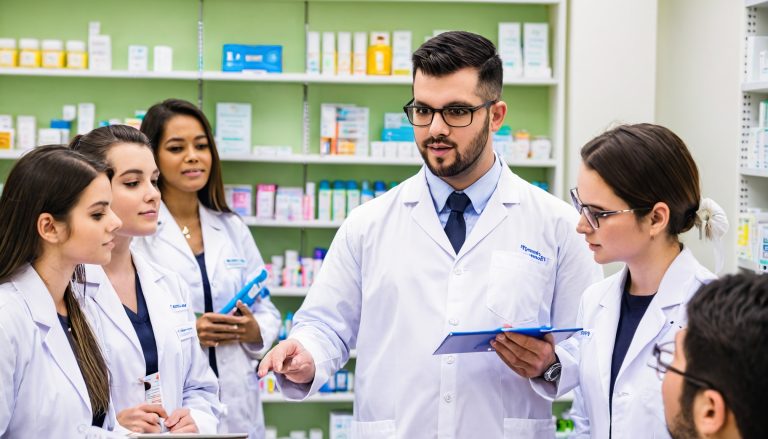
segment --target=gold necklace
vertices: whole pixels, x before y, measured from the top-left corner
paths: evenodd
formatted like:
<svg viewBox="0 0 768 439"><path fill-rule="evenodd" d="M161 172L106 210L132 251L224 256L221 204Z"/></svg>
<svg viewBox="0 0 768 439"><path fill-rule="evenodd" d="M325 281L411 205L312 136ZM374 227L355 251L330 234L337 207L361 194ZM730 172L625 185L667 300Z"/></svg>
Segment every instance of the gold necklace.
<svg viewBox="0 0 768 439"><path fill-rule="evenodd" d="M182 230L181 228L181 233L184 235L187 240L190 240L191 238L191 231L187 226L183 226Z"/></svg>

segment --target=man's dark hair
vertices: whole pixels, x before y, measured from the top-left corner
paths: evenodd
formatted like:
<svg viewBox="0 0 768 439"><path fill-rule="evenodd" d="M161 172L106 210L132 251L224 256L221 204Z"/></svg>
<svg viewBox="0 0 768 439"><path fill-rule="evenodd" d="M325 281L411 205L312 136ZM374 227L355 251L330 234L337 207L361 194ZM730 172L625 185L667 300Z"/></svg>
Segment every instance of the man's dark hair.
<svg viewBox="0 0 768 439"><path fill-rule="evenodd" d="M763 418L767 407L768 383L765 374L768 369L768 275L740 274L726 276L702 287L688 304L688 328L683 344L686 361L686 372L692 376L710 383L714 389L721 393L728 407L734 414L741 437L746 439L767 437ZM681 401L682 410L690 412L694 398L702 389L684 379Z"/></svg>
<svg viewBox="0 0 768 439"><path fill-rule="evenodd" d="M412 57L414 78L417 71L429 76L440 77L454 73L461 69L468 67L478 69L478 86L477 95L487 100L500 99L502 90L503 72L501 61L493 43L482 36L473 33L462 31L452 31L443 33L429 40L413 53Z"/></svg>

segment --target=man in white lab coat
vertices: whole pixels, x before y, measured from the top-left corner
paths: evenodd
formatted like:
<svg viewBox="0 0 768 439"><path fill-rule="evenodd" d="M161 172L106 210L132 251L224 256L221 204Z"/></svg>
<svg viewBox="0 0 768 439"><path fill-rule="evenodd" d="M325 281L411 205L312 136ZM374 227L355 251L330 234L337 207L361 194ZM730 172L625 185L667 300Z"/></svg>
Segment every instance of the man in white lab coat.
<svg viewBox="0 0 768 439"><path fill-rule="evenodd" d="M296 313L290 337L267 354L259 369L260 376L274 369L284 396L299 400L315 392L348 360L350 349L357 347L353 438L543 438L555 436L550 403L539 396L494 353L431 355L449 331L493 329L502 326L570 325L574 323L583 289L600 278L600 270L574 230L579 215L571 206L518 178L494 152L490 133L500 129L508 108L501 99L502 67L494 45L484 37L466 32L446 32L428 41L413 54L414 72L413 99L404 109L415 130L416 143L426 164L421 171L384 195L355 209L337 232L322 268L301 309Z"/></svg>
<svg viewBox="0 0 768 439"><path fill-rule="evenodd" d="M768 350L764 347L768 336L768 276L751 274L730 275L703 286L687 305L688 326L676 334L674 345L656 346L656 369L665 374L662 389L666 419L669 431L674 439L713 438L717 439L764 438L768 436L764 418L767 408L768 382L764 375L768 367Z"/></svg>

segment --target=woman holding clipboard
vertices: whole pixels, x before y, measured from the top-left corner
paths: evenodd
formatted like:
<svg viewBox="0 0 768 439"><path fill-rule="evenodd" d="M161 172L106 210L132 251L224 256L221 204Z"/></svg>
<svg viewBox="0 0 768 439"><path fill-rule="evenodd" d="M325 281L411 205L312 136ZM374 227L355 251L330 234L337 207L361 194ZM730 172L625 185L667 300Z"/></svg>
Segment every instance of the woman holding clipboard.
<svg viewBox="0 0 768 439"><path fill-rule="evenodd" d="M258 358L270 348L277 336L280 324L280 314L268 298L259 298L249 307L239 303L236 307L240 315L226 315L217 313L247 283L259 274L263 262L249 229L240 217L230 211L224 198L221 165L209 122L198 108L186 101L170 99L149 108L140 130L149 137L160 172L159 188L162 195L157 234L135 241L135 247L156 263L180 274L189 285L191 307L198 316L196 327L200 342L209 357L210 365L219 378L220 398L224 407L220 422L220 432L248 432L251 439L264 437L264 424L255 365Z"/></svg>
<svg viewBox="0 0 768 439"><path fill-rule="evenodd" d="M715 278L679 240L679 235L696 226L709 238L720 239L727 229L727 221L721 208L710 199L701 200L697 167L685 144L671 131L656 124L620 125L585 144L581 151L582 163L578 177L578 186L571 191L572 202L582 215L577 227L599 263L621 262L625 264L621 271L589 287L583 295L579 311L579 325L585 329L554 347L550 342L512 333L498 336L493 345L500 357L521 376L531 378L536 391L549 399L560 396L577 386L572 414L576 429L574 437L616 438L635 437L641 431L643 437L667 438L661 391L661 381L653 367L654 356L672 349L675 332L686 325L685 305L699 287Z"/></svg>

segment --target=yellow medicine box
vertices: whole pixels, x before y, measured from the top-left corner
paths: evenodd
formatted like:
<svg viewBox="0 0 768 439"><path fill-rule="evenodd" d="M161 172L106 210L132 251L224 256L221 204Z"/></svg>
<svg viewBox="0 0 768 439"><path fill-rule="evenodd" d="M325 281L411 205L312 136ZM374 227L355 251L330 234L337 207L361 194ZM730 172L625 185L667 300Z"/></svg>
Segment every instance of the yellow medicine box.
<svg viewBox="0 0 768 439"><path fill-rule="evenodd" d="M87 69L87 55L86 46L83 41L73 40L68 40L66 43L66 67L70 69Z"/></svg>
<svg viewBox="0 0 768 439"><path fill-rule="evenodd" d="M19 40L19 59L18 63L20 67L40 67L41 59L41 53L39 49L39 40L24 38Z"/></svg>
<svg viewBox="0 0 768 439"><path fill-rule="evenodd" d="M14 39L10 39L2 38L0 41L0 67L16 67L18 64L18 52L16 46L16 42Z"/></svg>
<svg viewBox="0 0 768 439"><path fill-rule="evenodd" d="M47 68L63 68L65 65L65 55L63 43L61 40L42 40L42 67Z"/></svg>

